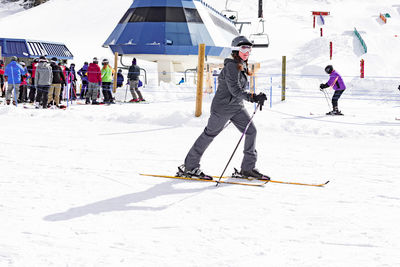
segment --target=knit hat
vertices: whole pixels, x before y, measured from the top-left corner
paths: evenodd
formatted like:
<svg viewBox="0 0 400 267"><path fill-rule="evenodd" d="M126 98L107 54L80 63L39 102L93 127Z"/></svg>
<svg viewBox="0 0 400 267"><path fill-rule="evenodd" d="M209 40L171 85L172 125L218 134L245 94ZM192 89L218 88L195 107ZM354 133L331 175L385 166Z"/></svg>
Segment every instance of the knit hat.
<svg viewBox="0 0 400 267"><path fill-rule="evenodd" d="M93 63L97 64L98 62L98 58L96 57L93 58Z"/></svg>
<svg viewBox="0 0 400 267"><path fill-rule="evenodd" d="M53 57L52 56L51 61L56 62L59 60L55 57Z"/></svg>
<svg viewBox="0 0 400 267"><path fill-rule="evenodd" d="M136 58L133 58L132 63L134 65L136 65L137 61L136 63Z"/></svg>
<svg viewBox="0 0 400 267"><path fill-rule="evenodd" d="M16 56L12 56L11 59L11 61L18 61L18 58Z"/></svg>

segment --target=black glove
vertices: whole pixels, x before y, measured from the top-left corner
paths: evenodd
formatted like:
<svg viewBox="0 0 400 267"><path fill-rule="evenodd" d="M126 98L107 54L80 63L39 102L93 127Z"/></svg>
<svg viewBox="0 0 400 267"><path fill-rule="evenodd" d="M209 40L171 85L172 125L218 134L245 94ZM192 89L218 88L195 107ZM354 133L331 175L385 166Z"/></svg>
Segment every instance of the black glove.
<svg viewBox="0 0 400 267"><path fill-rule="evenodd" d="M329 87L330 86L326 83L321 83L319 86L320 89L322 90Z"/></svg>
<svg viewBox="0 0 400 267"><path fill-rule="evenodd" d="M263 93L259 93L258 95L253 94L250 98L250 102L258 103L260 106L260 110L262 110L262 106L263 106L265 101L267 100L267 96Z"/></svg>
<svg viewBox="0 0 400 267"><path fill-rule="evenodd" d="M329 85L327 84L320 84L320 89L322 90L329 87Z"/></svg>

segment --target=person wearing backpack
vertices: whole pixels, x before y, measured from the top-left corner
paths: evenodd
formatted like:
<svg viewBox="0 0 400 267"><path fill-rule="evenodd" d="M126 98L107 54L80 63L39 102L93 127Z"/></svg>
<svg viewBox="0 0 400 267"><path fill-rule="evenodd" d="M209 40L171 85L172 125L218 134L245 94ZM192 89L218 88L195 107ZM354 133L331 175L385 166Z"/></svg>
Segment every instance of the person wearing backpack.
<svg viewBox="0 0 400 267"><path fill-rule="evenodd" d="M136 102L145 101L139 89L138 90L140 71L140 67L137 65L136 58L133 58L132 63L132 64L129 69L128 74L128 79L130 87L130 91L133 99L128 102Z"/></svg>
<svg viewBox="0 0 400 267"><path fill-rule="evenodd" d="M13 93L13 104L16 105L17 103L17 99L19 95L19 91L21 82L21 76L26 74L26 70L17 62L18 58L15 56L13 56L10 63L6 66L4 74L5 80L8 84L7 90L6 93L6 101L7 105L9 105L11 101L11 96Z"/></svg>

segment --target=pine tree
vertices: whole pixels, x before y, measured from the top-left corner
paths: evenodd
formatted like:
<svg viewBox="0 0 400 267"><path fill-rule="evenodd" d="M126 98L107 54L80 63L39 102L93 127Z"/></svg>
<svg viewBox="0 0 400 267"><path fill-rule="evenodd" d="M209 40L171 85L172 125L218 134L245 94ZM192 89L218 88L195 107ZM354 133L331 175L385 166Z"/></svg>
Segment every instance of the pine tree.
<svg viewBox="0 0 400 267"><path fill-rule="evenodd" d="M23 2L21 4L24 8L28 9L39 5L44 3L48 1L49 0L23 0ZM7 1L11 1L16 2L16 0L9 0ZM17 0L18 1L20 0Z"/></svg>

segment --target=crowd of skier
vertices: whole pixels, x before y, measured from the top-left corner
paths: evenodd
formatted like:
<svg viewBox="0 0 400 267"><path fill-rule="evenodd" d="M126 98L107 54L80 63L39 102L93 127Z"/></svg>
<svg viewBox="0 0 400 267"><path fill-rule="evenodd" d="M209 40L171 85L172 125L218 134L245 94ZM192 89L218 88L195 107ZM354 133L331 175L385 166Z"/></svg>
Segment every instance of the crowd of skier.
<svg viewBox="0 0 400 267"><path fill-rule="evenodd" d="M36 58L27 66L25 62L19 61L17 57L13 56L9 64L5 66L4 61L0 60L0 96L5 99L5 105L24 103L31 103L37 108L41 108L45 109L51 107L59 108L64 106L61 101L76 100L78 99L85 100L84 104L114 104L113 88L114 74L117 78L117 88L123 86L125 79L120 68L117 72L110 66L108 59L103 59L100 68L98 58L94 57L91 63L85 62L83 66L77 71L75 69L75 64L71 63L69 67L61 60L53 56L50 60L43 56ZM134 57L132 64L129 68L127 78L129 85L132 98L129 102L138 102L145 101L139 89L141 83L139 79L140 73L140 69ZM78 75L82 84L78 90L77 88ZM103 101L100 103L101 95L103 96Z"/></svg>

